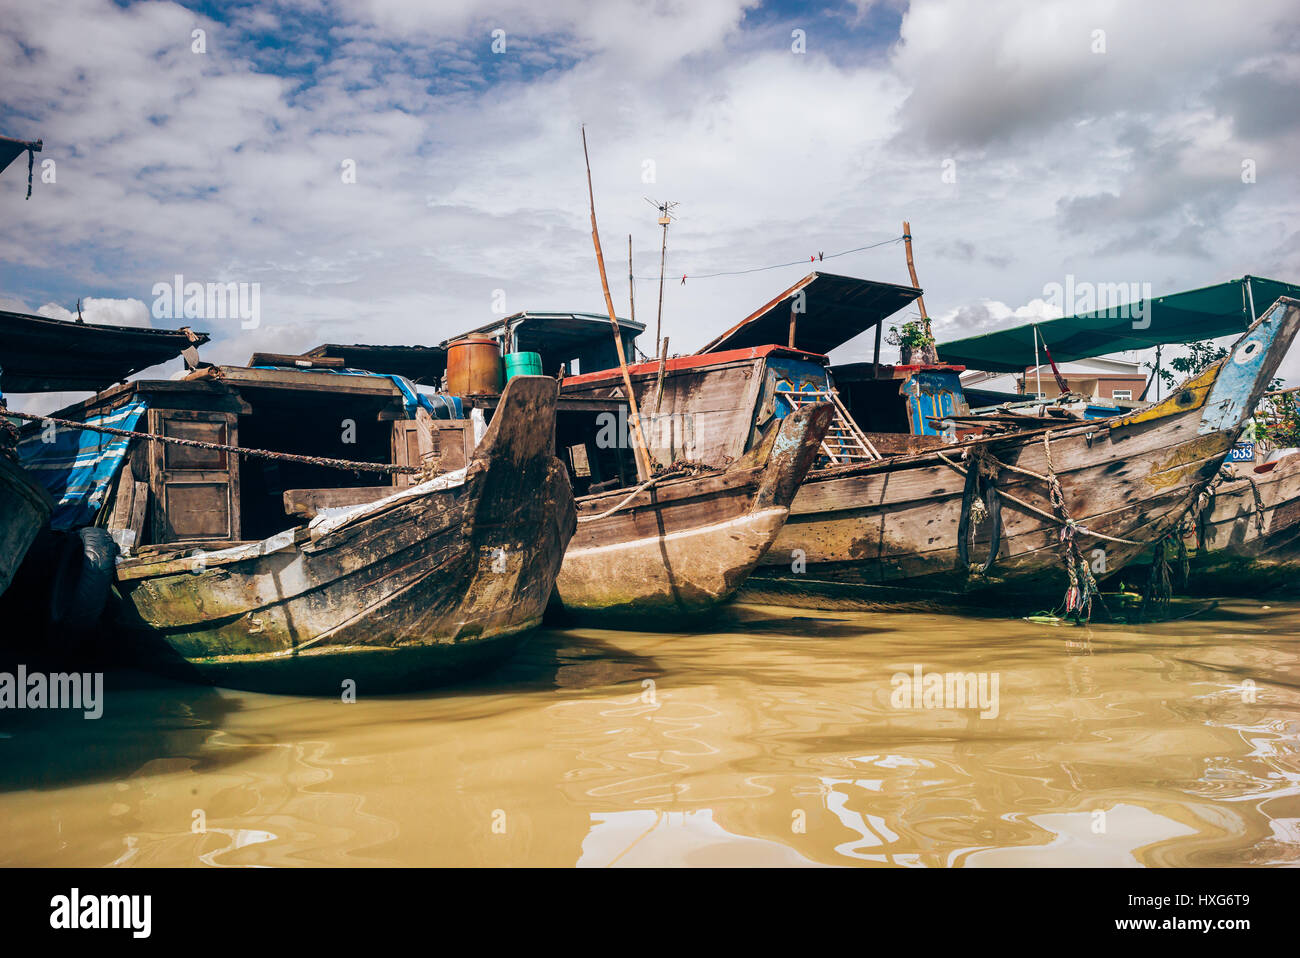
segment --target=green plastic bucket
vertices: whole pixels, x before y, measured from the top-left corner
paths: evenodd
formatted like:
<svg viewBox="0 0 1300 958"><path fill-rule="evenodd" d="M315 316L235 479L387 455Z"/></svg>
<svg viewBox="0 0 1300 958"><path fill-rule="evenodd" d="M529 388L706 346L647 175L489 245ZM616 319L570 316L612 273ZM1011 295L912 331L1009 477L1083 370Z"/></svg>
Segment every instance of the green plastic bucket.
<svg viewBox="0 0 1300 958"><path fill-rule="evenodd" d="M534 352L515 352L504 355L504 363L505 377L507 382L516 376L523 375L543 375L541 354Z"/></svg>

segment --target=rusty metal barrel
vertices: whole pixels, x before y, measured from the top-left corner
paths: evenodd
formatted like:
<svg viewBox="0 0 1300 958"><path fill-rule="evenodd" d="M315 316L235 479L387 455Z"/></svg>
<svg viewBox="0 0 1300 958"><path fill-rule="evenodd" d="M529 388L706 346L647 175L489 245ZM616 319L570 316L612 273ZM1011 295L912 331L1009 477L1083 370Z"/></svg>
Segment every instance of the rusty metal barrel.
<svg viewBox="0 0 1300 958"><path fill-rule="evenodd" d="M447 390L452 395L499 394L501 390L502 371L500 350L495 340L482 335L469 335L449 344L447 348Z"/></svg>

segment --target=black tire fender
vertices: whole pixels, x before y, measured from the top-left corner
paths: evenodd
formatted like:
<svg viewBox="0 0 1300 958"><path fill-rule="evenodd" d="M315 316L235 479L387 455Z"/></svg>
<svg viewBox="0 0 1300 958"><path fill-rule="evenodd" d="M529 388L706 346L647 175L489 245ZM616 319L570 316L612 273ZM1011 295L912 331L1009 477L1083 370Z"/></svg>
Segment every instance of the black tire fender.
<svg viewBox="0 0 1300 958"><path fill-rule="evenodd" d="M86 630L95 625L103 612L112 582L118 548L107 531L97 527L86 527L68 535L62 544L54 570L50 590L50 624L60 630L77 632Z"/></svg>

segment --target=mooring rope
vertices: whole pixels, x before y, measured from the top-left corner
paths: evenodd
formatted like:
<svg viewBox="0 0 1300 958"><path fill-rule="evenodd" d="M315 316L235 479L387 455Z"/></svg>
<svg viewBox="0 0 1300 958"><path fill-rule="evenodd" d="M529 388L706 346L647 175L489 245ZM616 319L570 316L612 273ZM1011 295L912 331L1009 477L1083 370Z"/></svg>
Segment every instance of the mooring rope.
<svg viewBox="0 0 1300 958"><path fill-rule="evenodd" d="M197 440L184 439L93 425L59 418L5 410L1 415L34 422L51 423L65 428L102 433L122 437L230 453L246 457L293 462L355 472L372 472L386 474L418 474L422 472L422 467L372 463L312 456L233 446Z"/></svg>
<svg viewBox="0 0 1300 958"><path fill-rule="evenodd" d="M1069 582L1065 597L1065 614L1090 622L1092 602L1095 597L1106 608L1100 589L1092 573L1091 567L1080 551L1076 539L1077 533L1083 529L1071 517L1065 504L1064 494L1055 470L1050 448L1050 432L1044 432L1043 440L1048 470L1049 498L1062 526L1059 539L1063 546L1062 560L1065 565Z"/></svg>
<svg viewBox="0 0 1300 958"><path fill-rule="evenodd" d="M669 472L653 477L640 485L616 505L610 509L597 515L589 516L580 516L576 519L578 523L589 522L605 518L618 512L642 492L661 481L686 475L689 473L686 469L673 472Z"/></svg>
<svg viewBox="0 0 1300 958"><path fill-rule="evenodd" d="M999 486L999 496L1020 506L1026 510L1052 522L1060 522L1059 517L1012 495ZM1142 545L1138 542L1106 535L1076 524L1076 532L1098 539L1126 545ZM1004 463L987 453L987 459L997 467L1019 472L1050 484L1048 477L1042 476L1027 470ZM949 459L941 452L935 451L939 458L946 464L962 475L966 475L966 469Z"/></svg>
<svg viewBox="0 0 1300 958"><path fill-rule="evenodd" d="M1244 477L1249 484L1253 495L1255 506L1255 520L1258 534L1262 536L1264 533L1265 519L1265 505L1263 501L1262 495L1254 478L1248 475Z"/></svg>

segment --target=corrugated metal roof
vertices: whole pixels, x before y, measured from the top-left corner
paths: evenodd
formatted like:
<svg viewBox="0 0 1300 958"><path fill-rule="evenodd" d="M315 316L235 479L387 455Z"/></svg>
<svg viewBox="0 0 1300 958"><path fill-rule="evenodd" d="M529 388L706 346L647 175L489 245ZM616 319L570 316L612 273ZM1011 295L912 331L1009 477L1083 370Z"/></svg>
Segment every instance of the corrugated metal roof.
<svg viewBox="0 0 1300 958"><path fill-rule="evenodd" d="M794 347L805 351L824 354L878 324L919 297L923 292L916 288L814 271L698 351L704 353L772 343L788 344L792 301L803 310L796 315Z"/></svg>
<svg viewBox="0 0 1300 958"><path fill-rule="evenodd" d="M193 333L193 342L185 330L167 330L65 321L32 314L0 310L0 388L7 392L97 391L150 367L177 357L190 345L201 345L209 340L207 333Z"/></svg>

